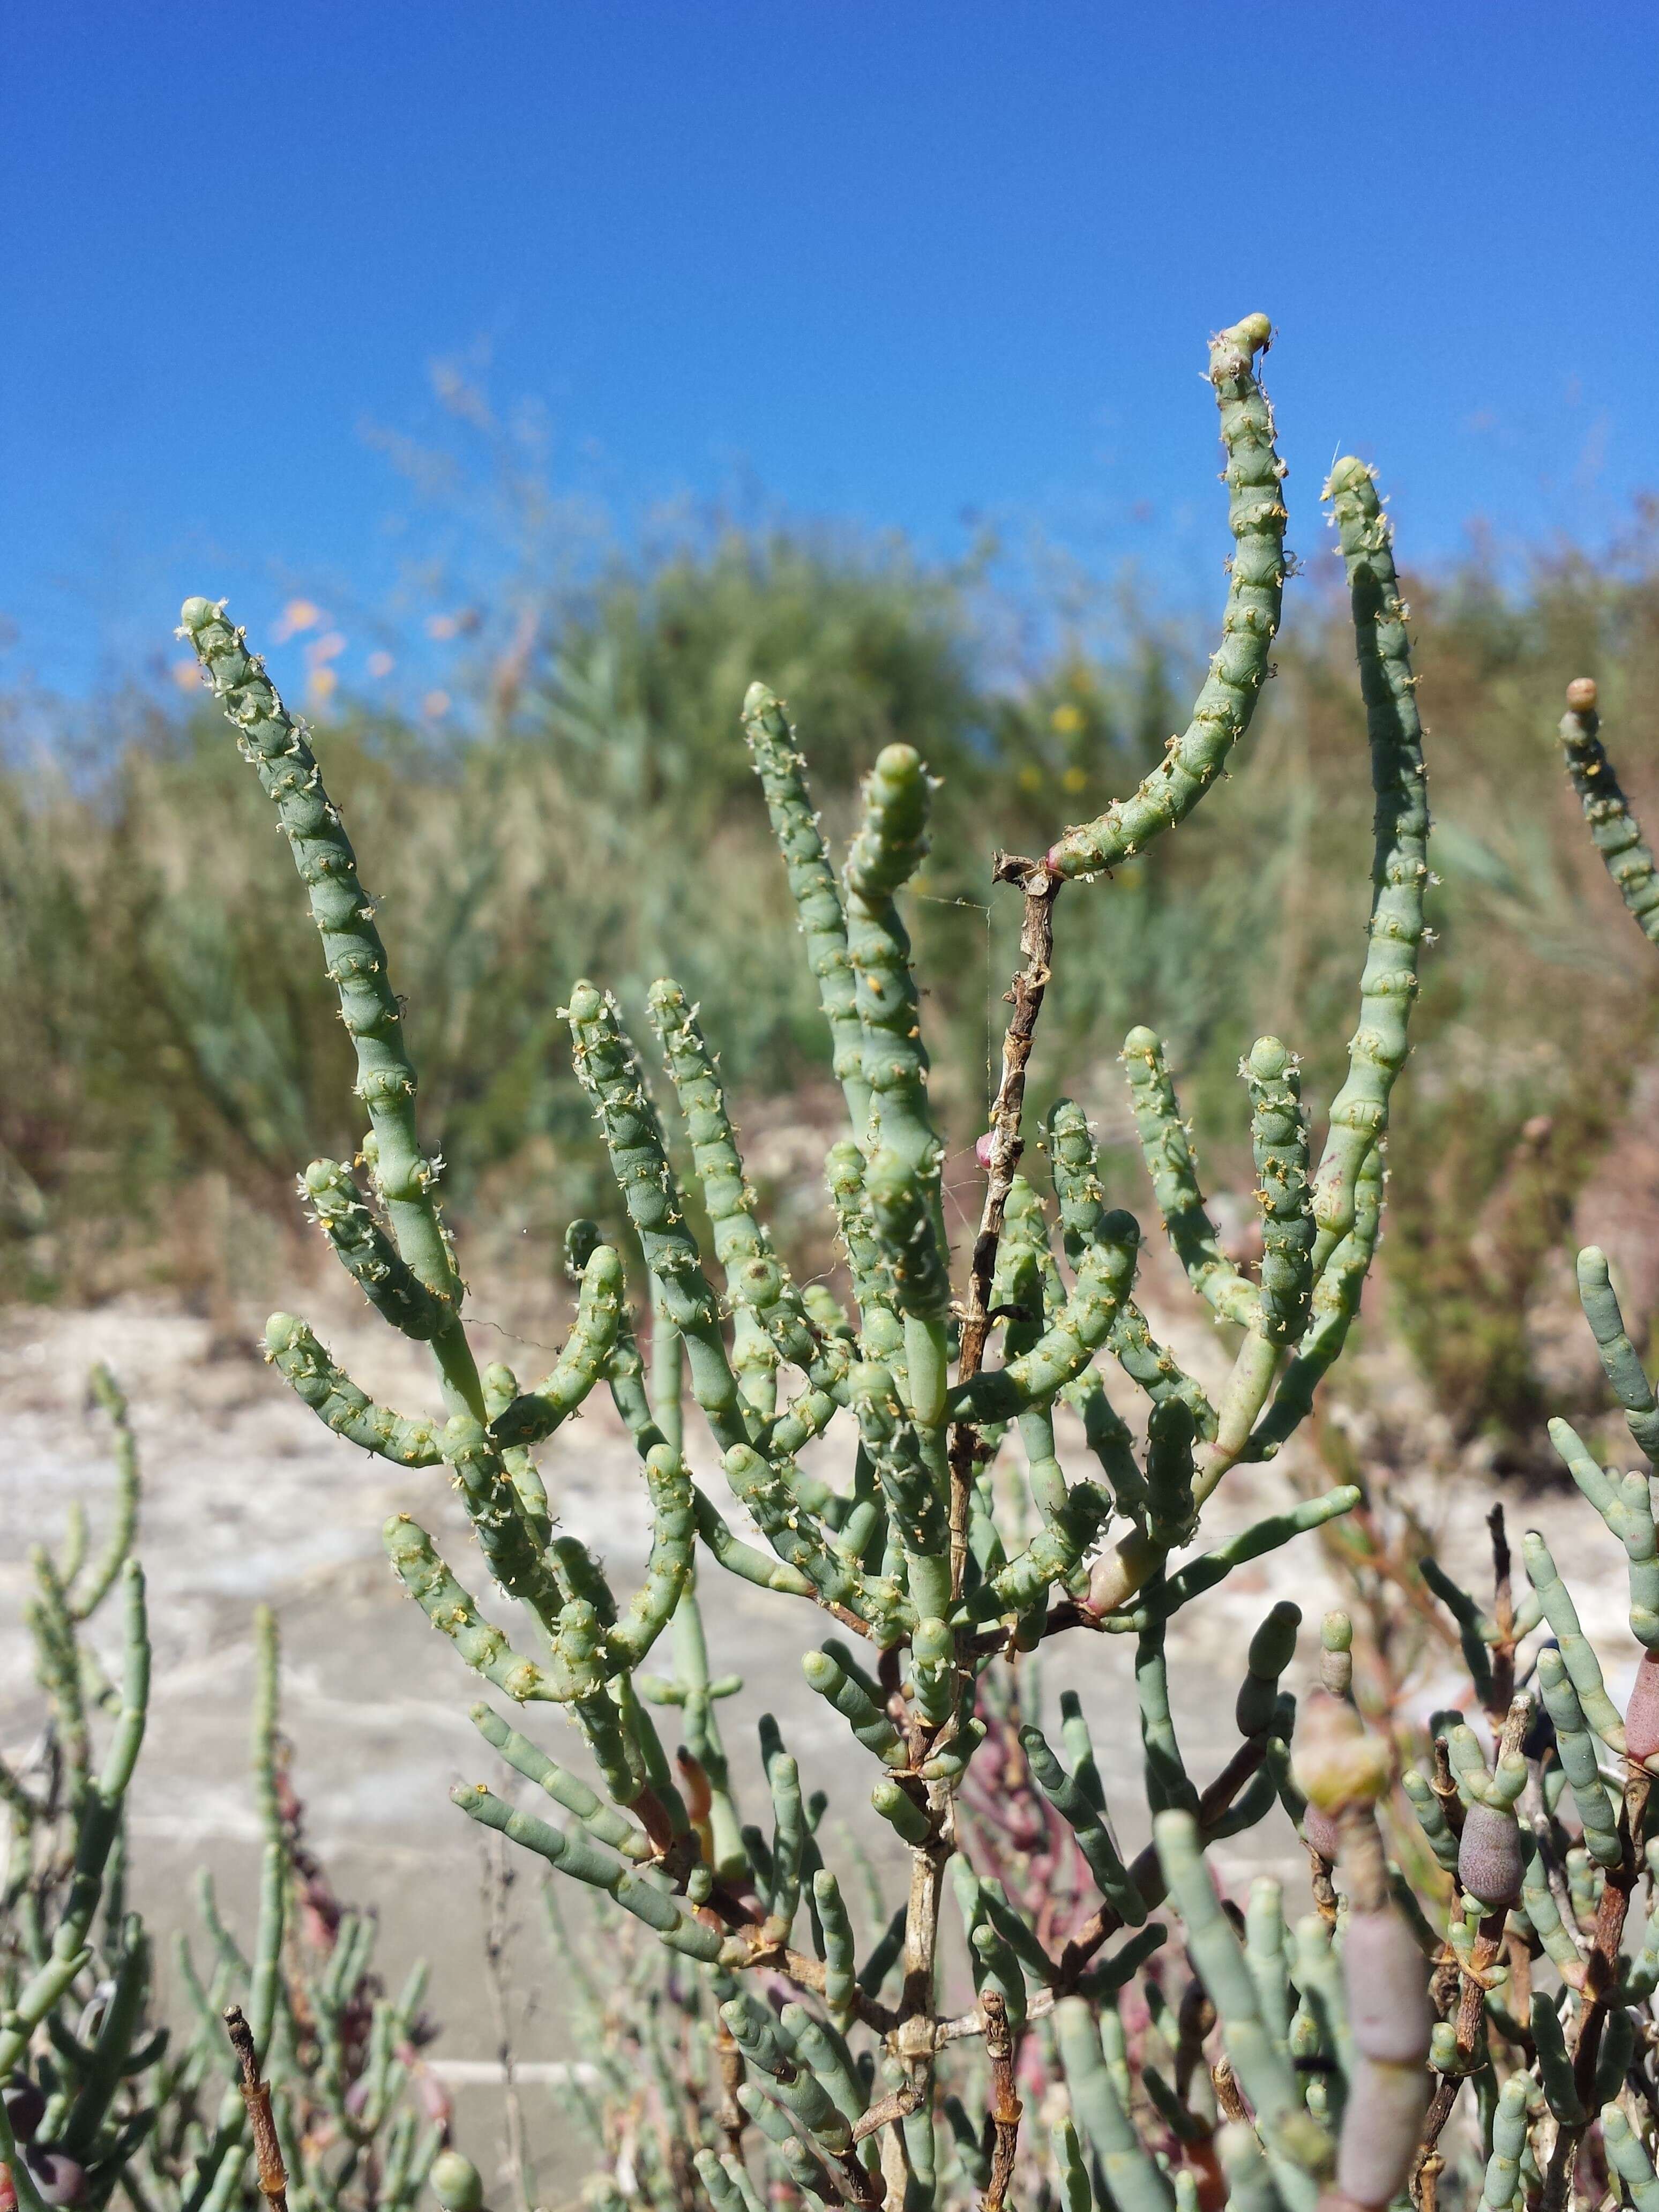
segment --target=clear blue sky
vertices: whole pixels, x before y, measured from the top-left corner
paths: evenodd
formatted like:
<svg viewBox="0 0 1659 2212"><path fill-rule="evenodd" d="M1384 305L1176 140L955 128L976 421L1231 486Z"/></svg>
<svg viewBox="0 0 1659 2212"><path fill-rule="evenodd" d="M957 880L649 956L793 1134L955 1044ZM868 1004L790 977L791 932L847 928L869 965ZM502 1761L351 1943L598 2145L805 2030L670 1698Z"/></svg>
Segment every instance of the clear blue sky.
<svg viewBox="0 0 1659 2212"><path fill-rule="evenodd" d="M1 666L70 686L162 641L184 591L224 590L256 621L301 586L381 594L410 544L388 526L411 502L365 424L430 436L434 360L486 355L495 401L545 409L556 476L595 486L625 515L660 495L714 494L745 476L791 512L903 528L938 553L966 542L966 514L1042 526L1104 572L1134 556L1172 592L1218 591L1223 532L1212 402L1199 377L1208 330L1260 306L1281 328L1268 374L1291 465L1292 542L1316 550L1318 481L1339 447L1382 465L1408 556L1448 558L1479 518L1506 544L1556 532L1604 539L1640 488L1659 488L1659 409L1655 404L1659 14L1645 4L1076 4L1066 0L251 0L227 8L69 0L7 11L0 38L0 194L6 337L0 347L0 605L17 634Z"/></svg>

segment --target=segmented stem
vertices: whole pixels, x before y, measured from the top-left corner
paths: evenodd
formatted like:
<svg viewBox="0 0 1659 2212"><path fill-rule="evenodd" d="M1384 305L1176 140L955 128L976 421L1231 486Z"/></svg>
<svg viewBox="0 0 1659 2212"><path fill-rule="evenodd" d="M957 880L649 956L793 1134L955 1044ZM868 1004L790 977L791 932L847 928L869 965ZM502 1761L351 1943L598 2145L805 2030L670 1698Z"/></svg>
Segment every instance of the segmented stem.
<svg viewBox="0 0 1659 2212"><path fill-rule="evenodd" d="M453 1317L447 1302L434 1296L404 1262L365 1203L346 1166L325 1158L310 1164L302 1178L302 1193L312 1203L315 1217L337 1258L382 1316L403 1334L418 1340L430 1340Z"/></svg>
<svg viewBox="0 0 1659 2212"><path fill-rule="evenodd" d="M1659 872L1601 738L1595 681L1578 678L1567 689L1567 710L1559 726L1566 767L1596 848L1628 911L1649 940L1659 945Z"/></svg>
<svg viewBox="0 0 1659 2212"><path fill-rule="evenodd" d="M404 1467L423 1467L437 1463L443 1457L434 1425L428 1419L406 1417L374 1401L347 1376L304 1322L280 1312L270 1316L265 1328L265 1355L299 1395L331 1430L367 1450Z"/></svg>
<svg viewBox="0 0 1659 2212"><path fill-rule="evenodd" d="M776 1303L785 1285L755 1210L755 1194L747 1182L713 1054L681 988L669 978L655 982L648 994L647 1007L690 1139L694 1168L709 1218L715 1255L734 1313L732 1364L745 1399L765 1419L775 1411L778 1353L757 1310ZM799 1300L790 1302L799 1316Z"/></svg>
<svg viewBox="0 0 1659 2212"><path fill-rule="evenodd" d="M1169 740L1165 758L1127 799L1114 803L1096 822L1067 830L1047 856L1051 869L1066 878L1115 867L1188 815L1221 773L1234 746L1247 731L1264 680L1279 620L1285 567L1283 543L1286 516L1279 489L1285 471L1275 451L1273 411L1255 374L1255 357L1270 344L1268 318L1255 313L1216 337L1211 343L1209 375L1219 404L1230 496L1229 524L1235 543L1221 641L1185 732Z"/></svg>
<svg viewBox="0 0 1659 2212"><path fill-rule="evenodd" d="M849 952L864 1042L864 1073L872 1095L871 1129L858 1132L867 1154L878 1139L922 1180L931 1197L937 1188L940 1146L927 1102L928 1058L921 1037L919 1005L912 970L909 939L895 904L895 894L915 873L927 853L929 777L919 756L908 745L884 747L862 787L862 820L848 854L844 872Z"/></svg>
<svg viewBox="0 0 1659 2212"><path fill-rule="evenodd" d="M448 1308L448 1317L432 1336L434 1350L455 1407L483 1416L482 1389L458 1318L464 1287L441 1221L434 1194L437 1169L420 1148L416 1120L416 1076L404 1040L401 1007L389 981L386 954L344 825L325 788L303 723L289 715L258 657L247 652L244 633L225 619L222 605L194 597L183 604L180 631L192 644L214 695L238 733L238 748L255 769L276 811L303 883L358 1064L357 1093L368 1113L373 1133L373 1172L399 1254L429 1293Z"/></svg>
<svg viewBox="0 0 1659 2212"><path fill-rule="evenodd" d="M862 1138L869 1119L870 1091L865 1073L865 1036L858 1010L841 894L805 781L805 763L781 702L763 684L751 684L743 708L743 726L782 858L831 1039L834 1073L841 1084L854 1131Z"/></svg>
<svg viewBox="0 0 1659 2212"><path fill-rule="evenodd" d="M1208 1215L1198 1180L1189 1134L1181 1114L1163 1043L1149 1028L1135 1027L1126 1036L1121 1058L1128 1082L1137 1133L1166 1233L1194 1288L1221 1317L1247 1328L1255 1317L1258 1303L1256 1289L1220 1249L1218 1232Z"/></svg>
<svg viewBox="0 0 1659 2212"><path fill-rule="evenodd" d="M1308 1143L1306 1117L1300 1102L1300 1080L1295 1059L1277 1038L1263 1037L1254 1045L1244 1069L1251 1097L1253 1152L1258 1180L1257 1198L1261 1209L1264 1247L1260 1274L1259 1327L1268 1341L1281 1346L1299 1340L1307 1316L1311 1285L1311 1256L1316 1232L1307 1174Z"/></svg>
<svg viewBox="0 0 1659 2212"><path fill-rule="evenodd" d="M1314 1181L1315 1270L1318 1272L1353 1224L1359 1170L1386 1130L1391 1088L1406 1060L1409 1014L1419 988L1417 964L1423 934L1430 820L1422 740L1403 602L1393 557L1391 526L1382 514L1372 471L1356 459L1339 460L1324 489L1334 507L1348 580L1375 792L1373 890L1366 960L1360 981L1360 1024L1349 1045L1349 1075L1331 1108L1326 1147Z"/></svg>
<svg viewBox="0 0 1659 2212"><path fill-rule="evenodd" d="M723 1450L750 1440L737 1384L727 1358L714 1294L702 1273L697 1244L685 1222L683 1200L663 1146L661 1130L631 1045L620 1028L614 1003L584 980L574 987L565 1015L572 1028L574 1060L579 1079L595 1101L612 1170L665 1313L686 1343L692 1390Z"/></svg>

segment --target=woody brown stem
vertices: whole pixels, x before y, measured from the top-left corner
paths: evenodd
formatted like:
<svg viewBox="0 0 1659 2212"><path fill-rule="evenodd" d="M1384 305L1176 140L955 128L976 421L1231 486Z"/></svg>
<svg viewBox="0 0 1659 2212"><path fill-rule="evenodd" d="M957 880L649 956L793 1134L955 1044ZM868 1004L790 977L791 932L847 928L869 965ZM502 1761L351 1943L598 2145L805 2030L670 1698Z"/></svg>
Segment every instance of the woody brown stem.
<svg viewBox="0 0 1659 2212"><path fill-rule="evenodd" d="M853 2125L851 2138L855 2146L884 2129L908 2117L918 2110L922 2100L921 2093L910 2085L904 2085L868 2108Z"/></svg>
<svg viewBox="0 0 1659 2212"><path fill-rule="evenodd" d="M1507 1911L1499 1911L1481 1921L1467 1966L1460 1960L1461 1982L1456 2014L1456 2045L1461 2058L1473 2056L1480 2031L1486 1988L1486 1974L1503 1948ZM1410 2185L1413 2203L1420 2209L1431 2203L1439 2167L1437 2143L1460 2094L1465 2076L1461 2070L1440 2075L1425 2113Z"/></svg>
<svg viewBox="0 0 1659 2212"><path fill-rule="evenodd" d="M738 2101L737 2092L744 2083L745 2071L743 2058L736 2039L717 2012L714 2045L720 2092L716 2119L730 2154L741 2158L746 2116Z"/></svg>
<svg viewBox="0 0 1659 2212"><path fill-rule="evenodd" d="M1585 1961L1585 1981L1569 2041L1576 2088L1582 2109L1593 2112L1594 2087L1604 2026L1611 2002L1616 2000L1620 1950L1632 1894L1643 1869L1642 1838L1650 1779L1637 1770L1626 1780L1620 1825L1622 1851L1620 1867L1608 1869L1597 1910L1590 1951ZM1585 2127L1563 2123L1559 2130L1540 2198L1540 2212L1561 2212L1567 2204L1575 2160Z"/></svg>
<svg viewBox="0 0 1659 2212"><path fill-rule="evenodd" d="M987 1188L963 1307L957 1368L958 1384L980 1373L989 1327L990 1294L1006 1204L1024 1145L1021 1126L1026 1073L1037 1020L1051 972L1053 906L1062 884L1042 863L999 851L993 864L994 881L1020 883L1025 898L1020 943L1023 961L1006 996L1014 1008L1003 1042L1001 1077L990 1118ZM975 1425L959 1421L951 1431L949 1449L951 1480L950 1528L953 1593L961 1593L967 1557L968 1506L979 1435Z"/></svg>
<svg viewBox="0 0 1659 2212"><path fill-rule="evenodd" d="M287 2212L286 2172L272 2114L270 2086L262 2080L253 2037L240 2008L234 2003L225 2008L222 2017L238 2066L240 2087L249 2122L259 2188L273 2212Z"/></svg>
<svg viewBox="0 0 1659 2212"><path fill-rule="evenodd" d="M1212 2081L1219 2114L1223 2121L1229 2123L1244 2121L1248 2116L1230 2061L1223 2056L1211 2069Z"/></svg>
<svg viewBox="0 0 1659 2212"><path fill-rule="evenodd" d="M880 2212L887 2194L884 2179L878 2172L873 2172L866 2167L853 2148L834 2154L830 2161L838 2179L843 2201L864 2208L866 2212ZM694 2198L688 2197L684 2202L694 2202Z"/></svg>
<svg viewBox="0 0 1659 2212"><path fill-rule="evenodd" d="M736 1929L749 1946L741 1964L745 1967L763 1967L785 1975L800 1987L822 1999L827 1990L827 1971L823 1962L768 1940L762 1927L750 1924ZM887 2035L897 2027L900 2016L896 2010L855 1989L852 2008L860 2020L879 2035Z"/></svg>
<svg viewBox="0 0 1659 2212"><path fill-rule="evenodd" d="M897 2033L902 2041L905 2026L920 2021L931 2023L933 2013L939 1898L945 1865L952 1851L954 1838L949 1832L949 1784L935 1784L928 1788L929 1808L937 1821L944 1815L944 1824L933 1838L910 1851L910 1883L902 1966L902 1977Z"/></svg>
<svg viewBox="0 0 1659 2212"><path fill-rule="evenodd" d="M1000 1992L989 1989L982 1994L981 2002L985 2020L985 2047L991 2070L991 2115L994 2134L990 2176L983 2202L983 2212L1001 2212L1013 2175L1022 2106L1015 2087L1013 2042L1009 2027L1005 1999Z"/></svg>
<svg viewBox="0 0 1659 2212"><path fill-rule="evenodd" d="M1431 1778L1431 1785L1453 1835L1461 1836L1463 1822L1463 1807L1450 1766L1447 1739L1438 1735L1433 1744L1433 1773Z"/></svg>

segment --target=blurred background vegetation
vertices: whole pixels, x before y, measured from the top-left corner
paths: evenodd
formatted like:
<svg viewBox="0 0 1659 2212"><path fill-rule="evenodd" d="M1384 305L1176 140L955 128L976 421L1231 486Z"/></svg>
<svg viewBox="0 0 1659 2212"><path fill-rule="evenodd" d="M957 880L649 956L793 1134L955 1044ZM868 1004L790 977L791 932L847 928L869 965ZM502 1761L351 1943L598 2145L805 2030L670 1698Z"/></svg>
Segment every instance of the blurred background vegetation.
<svg viewBox="0 0 1659 2212"><path fill-rule="evenodd" d="M721 525L556 586L527 574L427 625L453 641L447 714L393 713L351 697L313 653L319 750L377 896L422 1078L424 1116L474 1272L549 1267L556 1224L611 1202L556 1012L579 974L608 981L637 1021L647 983L672 971L701 1003L785 1242L820 1237L815 1176L834 1103L815 1006L736 717L746 682L760 674L790 702L831 833L844 830L858 775L890 739L915 744L941 778L933 851L915 908L941 1101L965 1206L1017 916L987 890L993 843L1035 851L1133 783L1182 725L1209 641L1202 629L1056 582L1042 605L1000 592L994 562L931 568L899 547ZM1411 586L1437 823L1434 950L1396 1125L1382 1295L1458 1441L1483 1440L1498 1466L1534 1463L1539 1417L1588 1389L1559 1256L1572 1237L1604 1242L1646 1327L1659 1306L1659 1052L1651 958L1600 871L1564 781L1553 732L1566 680L1594 672L1621 774L1659 828L1659 511L1645 507L1606 557L1558 550L1504 577L1481 560ZM291 1178L312 1155L353 1149L347 1049L285 849L216 713L161 684L113 690L88 711L37 697L0 702L0 1289L7 1297L87 1299L153 1290L208 1304L276 1291L297 1214ZM1149 1020L1169 1037L1219 1205L1250 1185L1238 1055L1268 1028L1302 1050L1316 1106L1330 1097L1352 1022L1368 882L1370 792L1346 613L1322 580L1327 562L1296 586L1275 677L1235 773L1179 838L1058 908L1056 977L1038 1053L1039 1104L1062 1085L1087 1103L1122 1200L1146 1210L1115 1055L1128 1025Z"/></svg>

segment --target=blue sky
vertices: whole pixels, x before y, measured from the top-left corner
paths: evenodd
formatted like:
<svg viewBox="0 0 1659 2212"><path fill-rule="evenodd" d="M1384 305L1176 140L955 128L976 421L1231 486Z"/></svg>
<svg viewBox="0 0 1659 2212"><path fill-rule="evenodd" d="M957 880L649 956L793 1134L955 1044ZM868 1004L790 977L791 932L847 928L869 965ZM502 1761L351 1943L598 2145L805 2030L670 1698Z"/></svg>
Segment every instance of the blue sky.
<svg viewBox="0 0 1659 2212"><path fill-rule="evenodd" d="M1644 5L1084 5L1066 0L490 0L256 1L227 9L67 3L9 11L0 35L0 177L7 340L0 349L0 606L15 629L4 670L73 689L160 651L185 590L224 591L257 623L298 592L368 607L441 532L373 431L423 445L447 436L433 364L463 361L504 416L534 406L556 486L591 493L625 521L657 501L741 490L798 514L904 529L932 553L959 551L979 519L1060 540L1103 575L1132 559L1169 595L1217 594L1224 534L1212 401L1200 378L1208 330L1260 306L1280 327L1268 374L1291 467L1292 543L1316 551L1318 482L1337 450L1352 447L1382 465L1407 559L1449 559L1477 522L1506 548L1559 532L1602 542L1659 475L1653 368L1659 18ZM341 670L357 681L369 626L352 631Z"/></svg>

